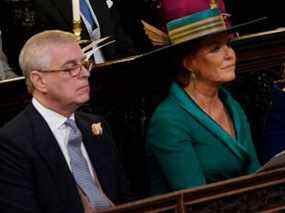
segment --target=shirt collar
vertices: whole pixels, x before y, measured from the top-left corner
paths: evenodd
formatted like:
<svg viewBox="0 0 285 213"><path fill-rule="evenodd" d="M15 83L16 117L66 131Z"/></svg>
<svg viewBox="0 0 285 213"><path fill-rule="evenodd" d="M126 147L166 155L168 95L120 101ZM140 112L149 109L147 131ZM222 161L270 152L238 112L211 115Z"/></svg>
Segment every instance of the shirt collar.
<svg viewBox="0 0 285 213"><path fill-rule="evenodd" d="M32 103L36 109L42 116L45 120L51 129L52 131L57 129L61 127L63 125L67 118L60 114L48 108L43 105L34 97L33 96ZM75 120L74 116L74 112L69 118Z"/></svg>

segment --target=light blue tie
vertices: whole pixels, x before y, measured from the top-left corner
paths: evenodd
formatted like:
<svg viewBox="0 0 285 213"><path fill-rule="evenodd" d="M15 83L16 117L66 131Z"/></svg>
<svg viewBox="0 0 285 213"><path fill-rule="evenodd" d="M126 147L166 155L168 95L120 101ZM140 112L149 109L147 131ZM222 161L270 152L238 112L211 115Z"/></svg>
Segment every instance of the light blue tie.
<svg viewBox="0 0 285 213"><path fill-rule="evenodd" d="M90 173L87 162L83 155L81 151L81 146L82 140L81 133L73 119L68 119L65 121L65 125L71 128L69 136L68 143L67 147L70 158L71 167L73 175L77 183L81 188L86 195L93 206L97 209L110 207L110 204L102 192L96 185Z"/></svg>
<svg viewBox="0 0 285 213"><path fill-rule="evenodd" d="M97 29L97 26L93 18L92 14L88 5L86 2L86 0L80 0L80 9L83 14L85 18L91 26L91 28L93 31L96 27Z"/></svg>

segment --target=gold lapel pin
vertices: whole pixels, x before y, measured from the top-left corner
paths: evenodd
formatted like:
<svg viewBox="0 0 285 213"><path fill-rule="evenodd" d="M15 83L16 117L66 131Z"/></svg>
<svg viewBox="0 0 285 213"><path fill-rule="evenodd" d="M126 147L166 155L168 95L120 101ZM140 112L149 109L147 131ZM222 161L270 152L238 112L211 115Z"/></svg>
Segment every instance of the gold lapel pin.
<svg viewBox="0 0 285 213"><path fill-rule="evenodd" d="M102 135L103 134L103 130L101 124L101 122L97 122L99 123L93 123L91 126L91 128L93 135L98 136Z"/></svg>

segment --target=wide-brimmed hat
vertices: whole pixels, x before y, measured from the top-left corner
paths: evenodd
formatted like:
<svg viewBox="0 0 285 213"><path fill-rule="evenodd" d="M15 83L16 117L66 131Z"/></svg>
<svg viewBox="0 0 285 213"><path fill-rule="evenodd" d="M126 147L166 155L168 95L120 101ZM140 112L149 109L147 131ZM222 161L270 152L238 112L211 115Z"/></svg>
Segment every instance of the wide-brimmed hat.
<svg viewBox="0 0 285 213"><path fill-rule="evenodd" d="M170 51L179 49L183 50L198 40L220 33L228 33L237 32L243 28L248 27L253 24L261 21L265 19L265 17L236 25L231 25L228 17L230 16L225 10L224 4L222 0L199 0L195 1L187 0L161 0L162 8L165 24L165 28L164 26L165 33L157 28L144 22L145 31L151 41L156 45L161 46L154 52L165 51Z"/></svg>
<svg viewBox="0 0 285 213"><path fill-rule="evenodd" d="M231 25L228 19L229 14L227 14L222 0L199 0L195 1L187 0L161 0L165 24L164 28L165 32L143 21L145 31L152 43L158 47L153 50L133 57L117 60L111 62L107 62L106 65L110 64L126 63L135 60L141 60L142 58L146 59L151 56L167 54L172 54L176 55L178 53L185 52L194 43L198 40L220 33L228 33L237 32L241 29L245 28L262 21L266 19L266 17L264 17L236 25Z"/></svg>

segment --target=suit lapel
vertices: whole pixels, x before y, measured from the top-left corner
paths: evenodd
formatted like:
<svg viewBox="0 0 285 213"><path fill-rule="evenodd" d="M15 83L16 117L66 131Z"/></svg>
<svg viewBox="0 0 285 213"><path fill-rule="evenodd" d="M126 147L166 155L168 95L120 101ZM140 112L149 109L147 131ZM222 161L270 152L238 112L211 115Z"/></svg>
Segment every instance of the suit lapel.
<svg viewBox="0 0 285 213"><path fill-rule="evenodd" d="M237 135L237 139L232 138L229 134L225 131L212 119L185 93L185 91L176 84L173 84L171 88L171 95L178 104L182 108L201 125L208 131L212 133L212 135L225 145L228 148L239 158L243 161L245 157L248 157L248 153L244 148L238 141L240 137L240 123L239 114L236 110L231 102L233 101L229 97L223 90L222 92L224 96L226 96L223 100L230 112L234 123L234 127Z"/></svg>
<svg viewBox="0 0 285 213"><path fill-rule="evenodd" d="M33 145L38 151L41 157L48 167L51 175L57 189L53 189L58 192L60 198L64 198L63 202L72 202L65 205L73 206L74 209L82 209L82 207L77 189L76 184L66 162L64 157L56 140L48 125L31 103L29 109L32 125L34 140L32 141ZM78 200L78 203L73 201Z"/></svg>

